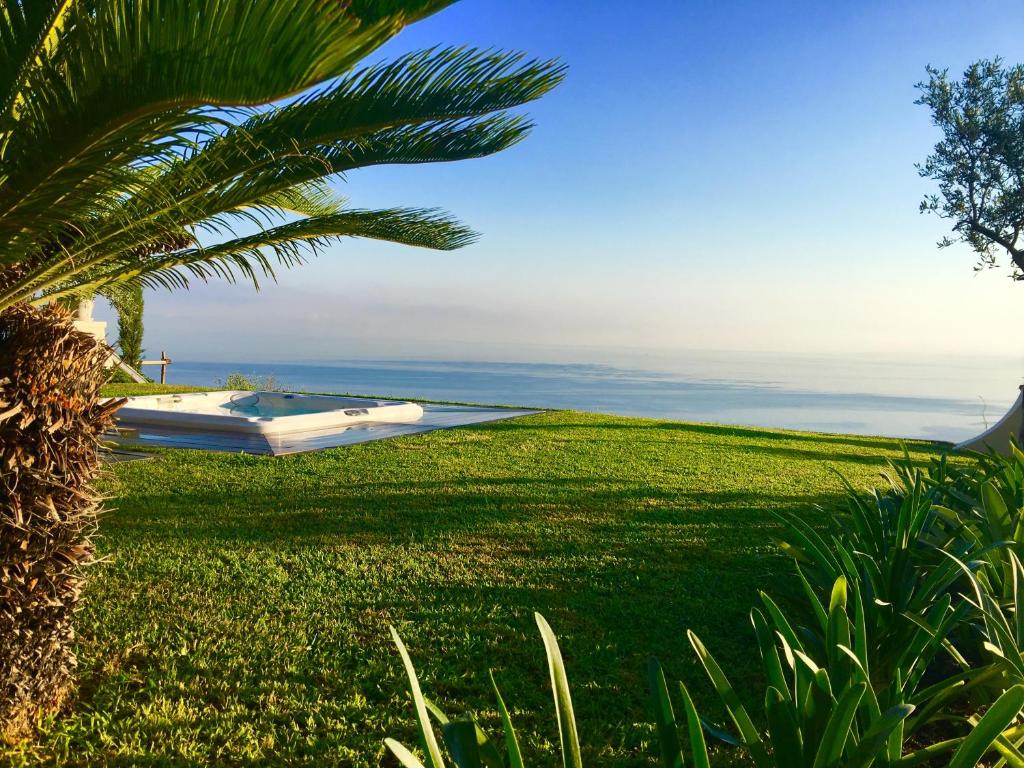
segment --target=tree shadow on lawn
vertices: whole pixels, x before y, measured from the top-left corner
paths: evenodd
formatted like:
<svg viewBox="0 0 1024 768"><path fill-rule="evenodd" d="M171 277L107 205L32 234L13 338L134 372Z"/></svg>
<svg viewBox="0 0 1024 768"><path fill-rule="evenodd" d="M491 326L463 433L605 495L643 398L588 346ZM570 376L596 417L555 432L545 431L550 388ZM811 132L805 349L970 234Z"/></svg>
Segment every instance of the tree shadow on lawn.
<svg viewBox="0 0 1024 768"><path fill-rule="evenodd" d="M906 443L911 452L923 452L937 457L951 449L951 444L940 441L927 441L894 437L862 437L841 434L771 430L763 428L641 419L628 419L624 417L622 421L588 421L544 423L535 420L517 419L485 424L486 429L497 431L571 429L644 430L663 430L671 432L755 440L764 440L811 443L821 445L823 449L829 446L849 446L889 452L896 450L901 442ZM732 449L738 446L731 442L727 446Z"/></svg>
<svg viewBox="0 0 1024 768"><path fill-rule="evenodd" d="M301 496L287 487L248 498L237 493L167 493L132 496L115 503L116 510L104 516L103 530L110 538L133 531L148 539L216 541L318 546L348 539L360 543L420 540L464 534L501 535L514 529L524 536L534 527L548 536L552 528L559 528L568 538L591 540L607 530L638 528L652 524L708 529L719 539L724 531L761 524L777 528L772 511L790 511L818 519L817 506L834 507L843 500L843 493L791 494L729 490L701 492L602 480L533 478L470 479L463 484L430 481L369 483L315 496Z"/></svg>
<svg viewBox="0 0 1024 768"><path fill-rule="evenodd" d="M839 452L831 450L825 452L821 449L774 446L758 446L739 444L741 445L722 445L721 450L731 453L742 453L757 456L771 456L783 458L826 463L851 463L884 468L889 457L875 454ZM926 468L932 458L938 458L942 452L938 450L923 450L918 446L907 446L912 449L910 462L913 467ZM890 446L889 451L895 450Z"/></svg>
<svg viewBox="0 0 1024 768"><path fill-rule="evenodd" d="M683 448L690 442L687 438L708 435L734 440L698 441L703 454L721 450L730 454L741 453L756 458L775 458L822 462L848 463L884 467L888 459L902 457L903 445L909 451L911 466L926 468L930 461L950 452L952 446L947 443L879 437L862 437L836 434L771 431L753 428L625 418L620 422L594 420L550 423L531 418L490 423L477 427L480 431L502 433L527 433L534 430L541 434L551 430L593 430L608 433L622 431L623 437L581 437L578 431L565 441L586 444L608 444L622 443L624 448L630 450L673 445ZM648 433L639 439L635 436L637 430ZM791 447L764 443L794 443ZM665 439L653 439L656 434L665 435ZM587 416L583 414L570 413L574 416Z"/></svg>

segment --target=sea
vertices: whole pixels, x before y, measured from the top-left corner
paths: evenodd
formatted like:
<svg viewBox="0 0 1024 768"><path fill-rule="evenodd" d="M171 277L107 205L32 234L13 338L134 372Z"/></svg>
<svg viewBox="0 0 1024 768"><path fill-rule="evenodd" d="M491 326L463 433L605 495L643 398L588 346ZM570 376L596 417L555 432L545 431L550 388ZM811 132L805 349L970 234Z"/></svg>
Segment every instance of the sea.
<svg viewBox="0 0 1024 768"><path fill-rule="evenodd" d="M168 367L168 382L217 387L233 372L271 382L274 388L292 391L343 393L412 399L514 405L697 422L924 439L955 442L975 435L998 420L1015 400L1024 378L1024 356L994 357L935 356L914 359L840 355L694 352L674 354L634 354L597 362L522 362L409 359L358 359L321 362L195 362L176 360Z"/></svg>

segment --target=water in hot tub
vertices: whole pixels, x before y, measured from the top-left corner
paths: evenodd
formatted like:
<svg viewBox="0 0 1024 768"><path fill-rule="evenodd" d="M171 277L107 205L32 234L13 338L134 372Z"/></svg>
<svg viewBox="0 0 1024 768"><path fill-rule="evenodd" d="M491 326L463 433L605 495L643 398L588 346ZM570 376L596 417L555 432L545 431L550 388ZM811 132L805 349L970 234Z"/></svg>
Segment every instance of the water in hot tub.
<svg viewBox="0 0 1024 768"><path fill-rule="evenodd" d="M234 396L230 401L219 406L233 416L246 417L269 418L319 413L337 410L365 412L366 408L377 405L373 402L351 398L309 398L287 394L265 393L245 393Z"/></svg>
<svg viewBox="0 0 1024 768"><path fill-rule="evenodd" d="M322 404L303 398L293 398L286 396L272 396L256 394L246 394L219 406L233 416L267 418L317 413L323 412L325 408Z"/></svg>

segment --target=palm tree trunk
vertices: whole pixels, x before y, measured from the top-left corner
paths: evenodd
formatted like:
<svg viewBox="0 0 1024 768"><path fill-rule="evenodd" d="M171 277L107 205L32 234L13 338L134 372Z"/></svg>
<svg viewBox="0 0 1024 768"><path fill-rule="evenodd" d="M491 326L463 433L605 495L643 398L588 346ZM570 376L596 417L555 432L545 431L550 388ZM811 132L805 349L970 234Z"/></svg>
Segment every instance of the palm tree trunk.
<svg viewBox="0 0 1024 768"><path fill-rule="evenodd" d="M93 560L93 548L89 538L95 527L100 501L92 485L99 469L99 441L120 402L102 404L100 394L109 350L91 336L74 330L68 311L52 305L42 309L18 304L0 313L0 739L10 742L30 735L39 717L62 706L73 687L75 668L73 614L78 603L84 567Z"/></svg>

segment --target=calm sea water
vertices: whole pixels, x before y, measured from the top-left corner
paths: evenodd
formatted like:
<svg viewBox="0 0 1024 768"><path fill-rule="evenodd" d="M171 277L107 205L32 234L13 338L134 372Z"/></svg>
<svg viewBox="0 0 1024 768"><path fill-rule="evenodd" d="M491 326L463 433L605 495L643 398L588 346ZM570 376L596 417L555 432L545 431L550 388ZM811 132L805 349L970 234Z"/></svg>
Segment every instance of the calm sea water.
<svg viewBox="0 0 1024 768"><path fill-rule="evenodd" d="M280 388L298 391L329 392L574 409L603 413L703 422L956 441L971 436L998 419L1015 399L1024 369L1024 358L988 359L875 360L867 358L722 354L708 353L678 357L638 356L613 364L366 360L332 364L175 362L169 369L169 382L213 386L235 371L249 376L272 377Z"/></svg>

